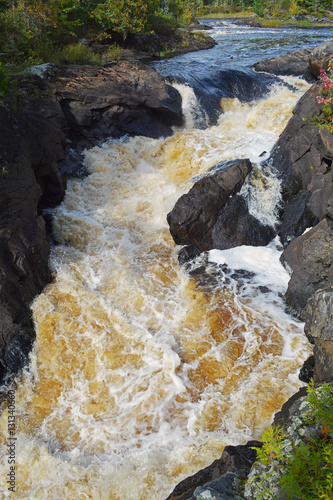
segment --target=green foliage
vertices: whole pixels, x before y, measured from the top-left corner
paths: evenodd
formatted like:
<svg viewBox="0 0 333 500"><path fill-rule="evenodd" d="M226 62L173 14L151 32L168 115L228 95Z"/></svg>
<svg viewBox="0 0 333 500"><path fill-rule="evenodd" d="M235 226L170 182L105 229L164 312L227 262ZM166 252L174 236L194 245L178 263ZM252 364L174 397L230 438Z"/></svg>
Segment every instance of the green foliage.
<svg viewBox="0 0 333 500"><path fill-rule="evenodd" d="M283 441L286 437L279 426L274 427L269 427L262 435L263 447L254 447L257 453L257 461L266 464L270 463L272 459L282 460L283 456L283 451L282 447Z"/></svg>
<svg viewBox="0 0 333 500"><path fill-rule="evenodd" d="M96 65L101 64L101 60L99 56L93 52L91 48L87 45L80 43L75 44L70 44L64 47L53 47L49 45L44 47L40 48L39 53L42 59L49 62L63 64L85 64Z"/></svg>
<svg viewBox="0 0 333 500"><path fill-rule="evenodd" d="M2 67L2 65L0 62L0 99L8 95L10 86L10 78L8 69Z"/></svg>
<svg viewBox="0 0 333 500"><path fill-rule="evenodd" d="M79 64L100 65L111 61L120 60L122 49L116 44L111 45L101 54L96 54L88 45L80 43L76 44L70 44L64 47L53 47L48 45L40 49L38 53L43 61L62 64Z"/></svg>
<svg viewBox="0 0 333 500"><path fill-rule="evenodd" d="M91 12L91 15L104 30L121 34L124 40L130 32L144 33L149 31L149 18L156 10L158 6L158 0L105 0L104 2L100 2L94 11Z"/></svg>
<svg viewBox="0 0 333 500"><path fill-rule="evenodd" d="M169 36L173 35L178 27L178 22L172 17L168 14L161 12L150 16L149 21L151 26L155 33L162 35L166 35Z"/></svg>
<svg viewBox="0 0 333 500"><path fill-rule="evenodd" d="M303 422L302 427L303 438L294 443L291 438L281 432L279 428L270 428L263 434L263 449L257 449L257 460L263 464L269 467L257 487L268 480L268 475L272 476L274 468L278 473L276 477L280 485L280 490L284 492L284 497L296 500L312 500L316 499L333 500L333 393L330 384L325 384L315 389L312 382L308 385L307 408L302 415ZM254 498L269 498L268 490L258 488L258 494Z"/></svg>

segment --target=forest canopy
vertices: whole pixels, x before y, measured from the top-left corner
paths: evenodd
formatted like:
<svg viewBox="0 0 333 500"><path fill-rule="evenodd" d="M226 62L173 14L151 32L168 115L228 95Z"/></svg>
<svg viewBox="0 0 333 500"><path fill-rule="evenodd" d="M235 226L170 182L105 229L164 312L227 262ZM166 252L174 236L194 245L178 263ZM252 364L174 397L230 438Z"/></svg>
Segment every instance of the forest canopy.
<svg viewBox="0 0 333 500"><path fill-rule="evenodd" d="M230 12L245 11L262 16L269 15L280 15L281 11L294 15L302 13L310 13L314 14L333 8L333 0L0 0L0 64L16 64L23 61L27 64L36 64L46 61L52 52L76 43L81 39L96 40L106 40L110 43L120 43L131 34L139 35L169 30L170 34L176 27L190 23L195 17L212 12Z"/></svg>

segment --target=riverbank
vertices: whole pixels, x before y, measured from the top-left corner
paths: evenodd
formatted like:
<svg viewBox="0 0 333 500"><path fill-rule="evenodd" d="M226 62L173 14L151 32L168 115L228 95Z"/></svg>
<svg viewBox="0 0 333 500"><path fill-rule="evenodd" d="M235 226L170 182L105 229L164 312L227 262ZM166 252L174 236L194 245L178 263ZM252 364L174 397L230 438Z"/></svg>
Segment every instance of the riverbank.
<svg viewBox="0 0 333 500"><path fill-rule="evenodd" d="M209 19L231 20L235 20L235 24L254 27L273 28L284 28L288 27L293 28L320 28L331 27L333 24L333 20L327 16L302 15L288 16L281 16L278 18L264 18L252 13L230 13L226 14L220 13L210 13L199 17L199 20L204 22Z"/></svg>

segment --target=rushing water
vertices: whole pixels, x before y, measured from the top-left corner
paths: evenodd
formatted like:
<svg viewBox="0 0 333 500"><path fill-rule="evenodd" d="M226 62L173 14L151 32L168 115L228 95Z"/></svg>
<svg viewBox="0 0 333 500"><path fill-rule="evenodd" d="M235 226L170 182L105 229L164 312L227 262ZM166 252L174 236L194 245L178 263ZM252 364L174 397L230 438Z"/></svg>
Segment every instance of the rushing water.
<svg viewBox="0 0 333 500"><path fill-rule="evenodd" d="M274 225L276 204L279 200L279 183L260 170L260 153L270 150L291 114L291 110L308 85L303 81L289 77L289 86L274 84L264 99L245 103L226 96L221 103L224 112L214 127L206 128L208 118L191 85L176 83L183 96L186 127L167 139L125 138L119 142L111 140L86 152L85 163L90 175L82 180L74 179L69 183L64 202L54 210L54 230L60 245L53 248L51 263L55 279L33 303L37 339L29 370L17 381L16 396L17 439L16 444L17 473L15 499L79 499L163 500L178 482L219 457L225 445L242 443L259 436L283 403L300 385L296 373L309 352L300 324L284 312L281 297L290 278L279 262L279 246L276 240L265 248L244 247L221 252L214 250L199 258L186 270L179 267L175 248L166 223L166 216L180 195L188 190L196 177L221 160L247 156L254 162L256 175L242 188L253 214ZM5 479L8 469L7 429L8 412L5 408L1 421L2 428L0 477ZM243 37L230 26L225 34L215 33L221 44ZM190 65L200 56L201 66L206 56L209 70L211 52L200 55L187 55ZM1 498L10 498L8 486L3 480L0 486ZM271 32L265 38L281 42L285 35ZM176 63L171 61L169 76Z"/></svg>

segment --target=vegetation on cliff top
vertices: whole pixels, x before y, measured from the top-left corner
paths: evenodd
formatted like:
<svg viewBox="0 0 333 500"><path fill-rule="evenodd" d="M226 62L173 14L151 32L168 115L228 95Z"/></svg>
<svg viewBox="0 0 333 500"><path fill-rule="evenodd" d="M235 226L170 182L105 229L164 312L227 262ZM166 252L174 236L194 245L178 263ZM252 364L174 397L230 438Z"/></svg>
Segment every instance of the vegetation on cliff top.
<svg viewBox="0 0 333 500"><path fill-rule="evenodd" d="M283 433L279 427L267 429L263 435L263 448L257 448L257 459L260 465L256 465L251 473L246 489L246 498L261 499L288 498L296 500L311 500L318 499L333 500L333 389L329 383L315 388L313 382L309 382L307 399L301 404L302 412L299 418L293 417L293 421L287 432Z"/></svg>
<svg viewBox="0 0 333 500"><path fill-rule="evenodd" d="M283 14L293 15L305 13L318 15L333 7L333 0L123 0L0 0L0 62L4 65L23 65L27 66L56 60L77 63L103 63L87 44L81 43L79 47L74 47L81 39L111 45L111 50L107 57L110 60L119 58L118 47L131 35L145 35L154 33L173 36L177 27L186 25L194 20L194 16L211 15L215 13L228 13L234 15L241 11L247 11L248 15L255 13L277 19Z"/></svg>

